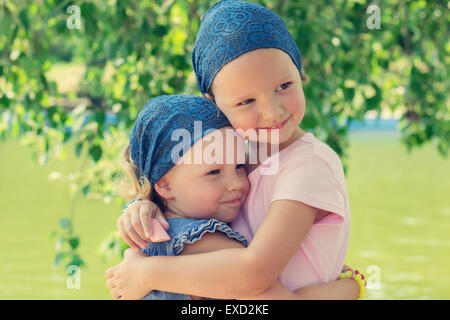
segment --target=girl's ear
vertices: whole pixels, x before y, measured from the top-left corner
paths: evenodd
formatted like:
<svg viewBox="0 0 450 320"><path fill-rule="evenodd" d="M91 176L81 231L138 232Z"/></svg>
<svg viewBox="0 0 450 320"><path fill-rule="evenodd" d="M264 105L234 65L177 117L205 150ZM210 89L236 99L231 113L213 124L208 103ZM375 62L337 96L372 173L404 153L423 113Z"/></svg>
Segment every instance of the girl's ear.
<svg viewBox="0 0 450 320"><path fill-rule="evenodd" d="M166 176L164 176L154 184L154 188L157 193L163 198L166 200L170 200L174 199L174 196L170 188L169 181Z"/></svg>

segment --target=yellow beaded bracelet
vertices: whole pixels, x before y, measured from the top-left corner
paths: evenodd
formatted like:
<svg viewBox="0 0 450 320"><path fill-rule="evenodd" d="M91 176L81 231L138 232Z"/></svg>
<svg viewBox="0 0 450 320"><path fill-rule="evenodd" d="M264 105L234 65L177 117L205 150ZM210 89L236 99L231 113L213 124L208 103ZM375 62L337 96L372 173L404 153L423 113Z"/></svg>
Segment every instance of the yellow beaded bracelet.
<svg viewBox="0 0 450 320"><path fill-rule="evenodd" d="M366 295L366 282L363 275L359 273L358 269L353 272L353 270L348 270L346 271L341 273L339 277L340 279L351 278L356 280L360 288L360 293L358 299L359 300L365 297Z"/></svg>

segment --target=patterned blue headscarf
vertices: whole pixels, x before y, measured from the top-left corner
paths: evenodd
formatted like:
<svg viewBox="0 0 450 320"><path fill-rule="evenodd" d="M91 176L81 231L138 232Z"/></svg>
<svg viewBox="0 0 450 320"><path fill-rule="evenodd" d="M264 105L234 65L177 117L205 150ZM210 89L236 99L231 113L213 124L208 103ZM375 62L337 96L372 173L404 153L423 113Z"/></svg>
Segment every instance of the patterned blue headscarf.
<svg viewBox="0 0 450 320"><path fill-rule="evenodd" d="M262 48L277 48L282 50L290 56L302 76L302 63L300 51L284 22L278 15L263 6L253 3L235 0L222 0L211 7L205 14L202 20L196 40L192 55L193 65L200 91L204 94L208 91L216 75L223 66L246 52Z"/></svg>
<svg viewBox="0 0 450 320"><path fill-rule="evenodd" d="M218 110L214 103L202 97L191 95L167 95L157 97L146 102L144 107L139 114L131 133L130 140L130 153L132 161L137 165L136 172L137 177L144 175L148 178L152 186L161 178L176 164L172 160L172 154L173 150L177 150L177 154L181 158L185 152L198 140L202 138L211 131L207 132L209 130L219 129L227 126L231 126L228 120L222 112ZM172 133L177 129L185 129L190 135L190 140L186 141L185 137L175 136L172 142ZM194 121L201 121L201 131L194 132Z"/></svg>

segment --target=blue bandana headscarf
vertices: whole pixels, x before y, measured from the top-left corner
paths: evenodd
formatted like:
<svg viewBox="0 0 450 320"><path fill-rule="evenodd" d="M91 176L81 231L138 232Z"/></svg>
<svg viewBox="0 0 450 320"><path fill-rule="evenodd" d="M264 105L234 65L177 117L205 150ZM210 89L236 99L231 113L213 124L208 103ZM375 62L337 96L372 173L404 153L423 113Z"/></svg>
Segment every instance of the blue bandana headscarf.
<svg viewBox="0 0 450 320"><path fill-rule="evenodd" d="M192 54L193 65L200 91L204 94L208 91L216 75L223 66L244 53L261 48L277 48L282 50L290 56L302 76L302 63L300 51L284 22L278 15L263 6L253 3L235 0L223 0L212 6L205 14L202 20Z"/></svg>
<svg viewBox="0 0 450 320"><path fill-rule="evenodd" d="M196 141L202 138L211 131L207 132L209 130L219 129L227 126L231 126L228 120L223 113L218 110L214 103L202 97L190 95L167 95L157 97L146 102L144 107L139 114L131 133L130 140L130 153L132 161L137 165L136 171L137 177L144 175L148 178L152 186L170 170L175 164L172 160L172 152L179 149L178 156L183 157L183 151L187 151ZM173 138L177 141L172 141L172 133L177 129L185 129L190 135L190 141L185 141L179 135ZM194 121L201 121L201 132L194 132Z"/></svg>

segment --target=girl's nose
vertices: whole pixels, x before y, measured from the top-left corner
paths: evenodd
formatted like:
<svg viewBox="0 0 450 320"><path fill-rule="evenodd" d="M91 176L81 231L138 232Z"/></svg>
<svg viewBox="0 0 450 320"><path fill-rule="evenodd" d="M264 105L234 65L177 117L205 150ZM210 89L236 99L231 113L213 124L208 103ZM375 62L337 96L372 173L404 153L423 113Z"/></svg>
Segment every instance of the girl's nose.
<svg viewBox="0 0 450 320"><path fill-rule="evenodd" d="M275 125L276 124L280 121L280 119L284 112L284 109L281 103L278 98L272 97L274 98L271 98L261 102L260 107L261 112L263 120L269 125L271 124Z"/></svg>
<svg viewBox="0 0 450 320"><path fill-rule="evenodd" d="M231 174L228 185L227 186L227 191L231 192L232 191L239 191L243 189L244 187L244 183L237 173L236 172Z"/></svg>

